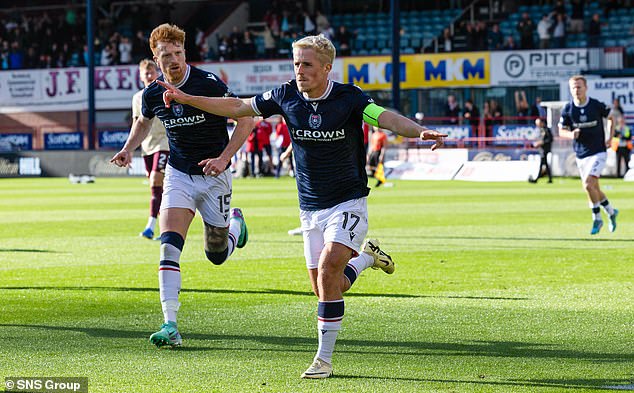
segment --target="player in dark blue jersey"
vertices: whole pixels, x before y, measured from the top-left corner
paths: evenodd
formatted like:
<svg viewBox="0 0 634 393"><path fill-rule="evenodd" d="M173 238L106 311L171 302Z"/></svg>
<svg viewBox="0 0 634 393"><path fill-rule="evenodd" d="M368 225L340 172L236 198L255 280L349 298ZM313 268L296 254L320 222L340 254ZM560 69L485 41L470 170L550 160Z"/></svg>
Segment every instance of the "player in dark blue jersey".
<svg viewBox="0 0 634 393"><path fill-rule="evenodd" d="M176 317L180 305L178 298L181 287L180 256L187 232L197 209L204 221L204 247L207 258L215 264L222 264L236 248L244 247L248 239L247 228L240 208L230 209L232 191L232 175L228 168L231 158L244 142L253 127L252 117L241 117L230 140L228 135L226 118L208 113L189 105L178 104L166 109L162 97L165 89L153 82L143 93L141 116L134 122L129 137L121 151L110 161L119 166L130 166L132 153L148 134L154 117L158 117L165 127L169 141L170 153L166 170L160 217L161 241L159 273L160 298L165 322L159 331L151 335L150 341L158 347L181 345L182 340L177 328ZM185 32L174 25L164 24L154 29L150 36L150 44L154 57L164 75L159 78L175 85L192 94L206 96L223 97L232 95L226 85L214 75L186 64L184 46Z"/></svg>
<svg viewBox="0 0 634 393"><path fill-rule="evenodd" d="M572 100L563 108L559 125L560 129L560 135L565 138L574 140L573 147L576 154L576 160L583 186L587 194L593 218L593 222L591 230L592 235L597 234L603 225L600 209L600 205L604 209L609 218L609 231L614 232L616 228L616 219L619 211L612 207L606 196L600 189L599 180L601 173L605 166L607 157L606 148L610 143L614 133L614 125L612 120L609 116L610 110L605 104L587 96L587 82L583 76L574 76L569 79L569 84ZM607 138L605 134L604 118L607 118L609 133Z"/></svg>
<svg viewBox="0 0 634 393"><path fill-rule="evenodd" d="M363 244L368 229L367 198L369 193L362 125L363 121L395 132L404 136L436 141L432 149L442 146L445 135L425 128L402 116L379 107L372 99L356 86L337 83L327 79L335 57L335 47L325 36L308 36L293 43L293 59L296 79L250 99L197 97L186 94L177 88L161 83L167 90L164 96L166 105L187 104L218 115L234 117L257 115L267 117L280 113L288 125L296 162L296 179L299 196L306 262L313 290L318 297L318 324L319 347L312 365L302 374L302 378L326 378L332 374L332 354L344 314L343 292L348 290L362 271L370 267L383 270L390 275L394 270L394 264L390 256L380 249L377 239L369 239Z"/></svg>

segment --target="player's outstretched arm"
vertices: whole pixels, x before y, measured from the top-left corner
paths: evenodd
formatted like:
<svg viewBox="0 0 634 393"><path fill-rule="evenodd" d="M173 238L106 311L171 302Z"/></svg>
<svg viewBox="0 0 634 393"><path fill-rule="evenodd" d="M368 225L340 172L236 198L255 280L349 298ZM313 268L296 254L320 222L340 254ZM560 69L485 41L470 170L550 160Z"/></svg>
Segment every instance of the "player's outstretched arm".
<svg viewBox="0 0 634 393"><path fill-rule="evenodd" d="M242 117L237 119L237 123L233 133L229 142L219 157L206 159L199 162L198 165L203 167L203 174L208 175L215 176L223 172L232 158L244 143L254 127L254 121L252 117Z"/></svg>
<svg viewBox="0 0 634 393"><path fill-rule="evenodd" d="M110 162L120 167L129 167L132 160L132 152L139 147L141 143L147 136L151 128L152 121L151 119L147 119L141 116L134 121L129 135L127 140L123 147L118 153L114 155Z"/></svg>
<svg viewBox="0 0 634 393"><path fill-rule="evenodd" d="M388 129L400 135L407 137L414 138L418 137L422 140L432 140L436 142L431 147L432 151L444 145L444 138L449 135L440 133L422 126L411 120L403 116L393 112L386 110L378 116L378 125L382 128Z"/></svg>
<svg viewBox="0 0 634 393"><path fill-rule="evenodd" d="M156 80L157 83L166 89L162 96L166 107L169 107L172 101L176 101L180 103L192 106L215 115L237 119L243 117L258 115L251 106L251 99L241 99L233 97L216 97L194 96L187 94L170 84L162 81Z"/></svg>

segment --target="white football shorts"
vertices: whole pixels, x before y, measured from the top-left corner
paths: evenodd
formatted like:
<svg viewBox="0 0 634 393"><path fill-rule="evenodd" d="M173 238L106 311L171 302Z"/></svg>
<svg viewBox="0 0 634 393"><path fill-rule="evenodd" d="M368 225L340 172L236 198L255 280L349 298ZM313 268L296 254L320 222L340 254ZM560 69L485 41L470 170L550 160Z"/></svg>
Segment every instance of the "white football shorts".
<svg viewBox="0 0 634 393"><path fill-rule="evenodd" d="M161 205L161 209L178 208L185 208L190 210L194 213L198 209L204 222L210 225L223 228L229 226L230 204L232 193L232 176L229 169L217 176L189 175L174 168L168 164L165 171L164 188Z"/></svg>
<svg viewBox="0 0 634 393"><path fill-rule="evenodd" d="M307 268L314 269L318 267L320 256L325 244L329 242L334 242L342 244L348 247L358 254L368 231L368 220L367 197L347 201L327 209L312 211L300 210L300 218L304 241L304 251Z"/></svg>
<svg viewBox="0 0 634 393"><path fill-rule="evenodd" d="M584 180L589 176L600 178L602 172L605 167L607 158L607 152L601 152L587 157L581 158L577 158L576 161L580 174L581 179Z"/></svg>

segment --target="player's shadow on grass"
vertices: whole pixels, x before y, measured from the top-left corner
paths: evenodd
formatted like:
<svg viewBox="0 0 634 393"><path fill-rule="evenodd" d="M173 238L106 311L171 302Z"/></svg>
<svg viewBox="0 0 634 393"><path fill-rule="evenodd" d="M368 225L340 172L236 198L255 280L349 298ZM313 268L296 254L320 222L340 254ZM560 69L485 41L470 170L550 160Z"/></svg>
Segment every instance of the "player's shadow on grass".
<svg viewBox="0 0 634 393"><path fill-rule="evenodd" d="M631 364L634 360L634 353L593 352L558 348L556 344L551 344L509 341L430 342L420 341L367 340L340 339L338 352L367 355L374 354L381 356L451 356L507 358L540 359L571 359L595 362L620 363ZM196 340L211 343L211 346L186 346L178 349L187 351L250 350L287 352L314 352L315 338L309 337L237 334L208 334L183 331L184 340ZM145 339L153 332L142 330L129 330L72 326L58 326L31 324L13 324L1 323L0 327L6 328L37 329L83 333L93 338L120 339ZM214 347L218 342L237 343L235 342L259 343L260 345L242 345L228 348L225 344L222 348ZM23 332L22 336L32 344L33 339ZM270 345L277 346L273 348L262 348L261 345ZM59 336L55 341L59 343L65 339ZM66 339L76 341L75 336Z"/></svg>
<svg viewBox="0 0 634 393"><path fill-rule="evenodd" d="M41 290L64 291L102 291L125 292L149 292L156 293L160 290L157 288L135 287L122 287L74 286L36 286L28 287L22 286L20 287L0 287L0 291L5 290ZM398 298L431 298L489 300L529 300L529 298L519 297L477 296L468 296L448 295L444 296L388 293L366 293L350 292L345 294L345 297L375 297ZM186 293L232 294L261 294L303 296L314 297L313 293L309 291L298 291L278 289L245 290L223 289L201 289L191 288L189 289L182 289L181 292Z"/></svg>
<svg viewBox="0 0 634 393"><path fill-rule="evenodd" d="M399 235L399 239L413 239L417 240L424 239L455 240L489 240L512 241L536 241L540 242L549 241L580 242L586 242L590 241L595 242L630 242L632 239L623 239L601 238L594 237L590 238L586 237L566 238L548 237L513 236L476 236L454 235L449 236L429 235L418 235L414 236L410 235ZM512 248L513 248L513 245L508 245Z"/></svg>
<svg viewBox="0 0 634 393"><path fill-rule="evenodd" d="M14 252L35 253L60 253L57 251L48 250L42 249L20 249L14 248L12 249L0 248L0 252Z"/></svg>
<svg viewBox="0 0 634 393"><path fill-rule="evenodd" d="M611 389L607 386L617 387L624 386L623 380L601 379L570 379L526 380L488 381L485 375L479 376L478 380L439 379L423 378L389 377L382 377L363 375L353 375L339 374L335 373L331 378L338 379L383 380L405 381L429 383L441 383L444 387L448 384L469 385L480 385L508 387L509 391L513 391L512 387L519 387L552 388L576 390L581 389L595 389L600 390Z"/></svg>

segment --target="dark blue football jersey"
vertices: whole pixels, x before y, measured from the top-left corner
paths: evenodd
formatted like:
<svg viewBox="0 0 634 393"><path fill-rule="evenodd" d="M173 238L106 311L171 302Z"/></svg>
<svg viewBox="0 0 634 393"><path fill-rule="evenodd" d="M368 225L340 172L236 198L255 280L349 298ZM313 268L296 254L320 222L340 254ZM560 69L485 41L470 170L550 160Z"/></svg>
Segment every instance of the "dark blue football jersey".
<svg viewBox="0 0 634 393"><path fill-rule="evenodd" d="M329 81L328 87L323 96L316 99L305 98L297 88L296 81L292 80L275 89L253 97L251 102L254 110L265 118L277 114L284 116L291 136L296 163L296 180L298 189L300 208L304 210L317 210L329 208L346 201L367 196L369 192L366 170L366 153L364 148L362 125L364 108L374 101L356 86Z"/></svg>
<svg viewBox="0 0 634 393"><path fill-rule="evenodd" d="M572 100L565 105L562 111L559 125L573 130L579 128L581 131L578 138L574 140L573 147L577 157L582 158L606 151L606 139L603 118L608 116L610 109L604 103L592 98L588 98L587 103L582 106L576 106Z"/></svg>
<svg viewBox="0 0 634 393"><path fill-rule="evenodd" d="M144 90L142 102L142 113L145 118L152 118L157 115L166 129L170 147L169 164L180 171L194 175L203 175L202 168L197 165L202 159L218 157L227 145L229 140L226 117L217 116L188 105L172 102L170 108L166 108L163 101L163 93L166 89L154 82ZM216 75L188 65L185 77L177 87L191 95L215 97L233 96L229 89ZM163 81L165 76L159 76L159 80Z"/></svg>

